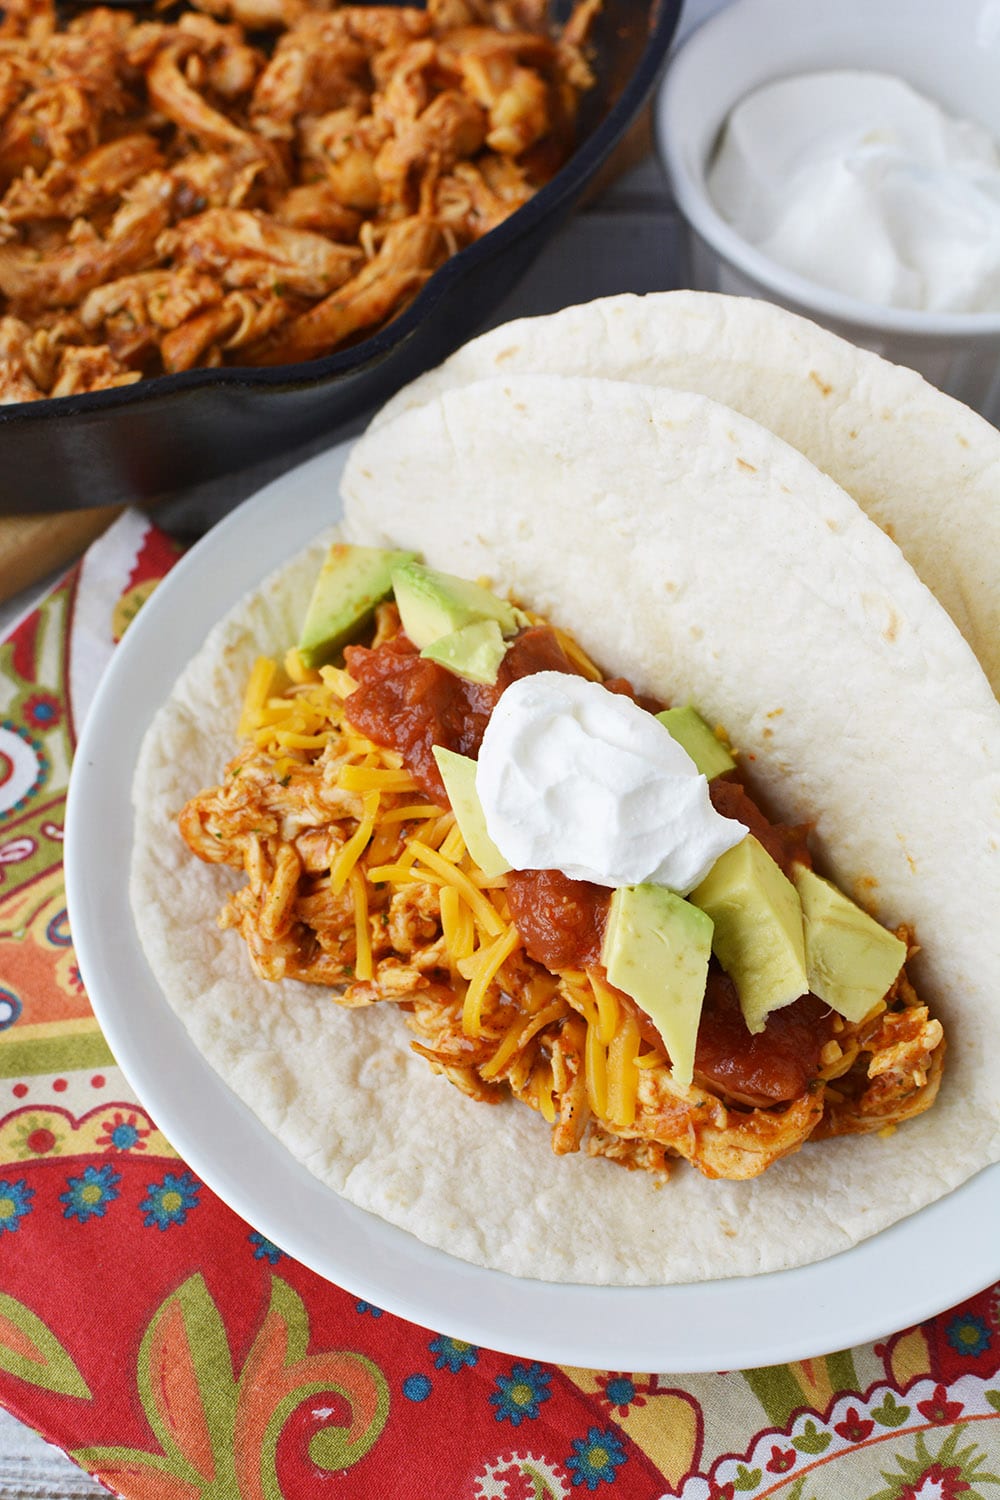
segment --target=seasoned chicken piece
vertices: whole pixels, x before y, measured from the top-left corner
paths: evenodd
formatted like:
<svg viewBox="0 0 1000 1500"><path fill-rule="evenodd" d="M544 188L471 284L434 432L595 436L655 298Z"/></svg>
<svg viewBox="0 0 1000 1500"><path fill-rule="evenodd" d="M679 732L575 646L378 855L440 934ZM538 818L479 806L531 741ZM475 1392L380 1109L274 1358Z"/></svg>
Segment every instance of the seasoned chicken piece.
<svg viewBox="0 0 1000 1500"><path fill-rule="evenodd" d="M909 998L901 1010L887 1010L865 1038L859 1062L845 1077L836 1079L830 1088L831 1100L817 1137L868 1132L879 1128L887 1119L897 1123L921 1112L932 1103L939 1089L946 1048L941 1022L930 1018L926 1007L919 1003L908 982L904 981Z"/></svg>
<svg viewBox="0 0 1000 1500"><path fill-rule="evenodd" d="M489 111L489 131L485 141L492 150L511 156L519 156L548 133L551 124L549 110L549 89L544 79L530 69L518 67L511 72L507 84Z"/></svg>
<svg viewBox="0 0 1000 1500"><path fill-rule="evenodd" d="M337 240L350 242L355 240L362 223L361 215L354 210L344 206L327 180L291 188L273 203L271 212L277 220L292 227L320 233Z"/></svg>
<svg viewBox="0 0 1000 1500"><path fill-rule="evenodd" d="M165 234L158 245L159 254L177 257L195 267L219 270L227 287L248 286L321 298L344 283L364 258L359 248L337 244L324 236L286 226L264 214L232 209L212 209L186 220Z"/></svg>
<svg viewBox="0 0 1000 1500"><path fill-rule="evenodd" d="M306 10L313 7L312 0L307 5L306 0L194 0L198 9L220 19L233 21L251 31L291 29Z"/></svg>
<svg viewBox="0 0 1000 1500"><path fill-rule="evenodd" d="M173 185L167 173L153 171L137 181L126 193L124 202L115 215L103 239L80 220L62 249L40 259L32 248L10 245L0 247L0 289L18 309L29 310L72 305L97 286L124 273L141 268L153 258L156 240L168 222Z"/></svg>
<svg viewBox="0 0 1000 1500"><path fill-rule="evenodd" d="M531 197L532 190L511 158L481 156L477 163L466 162L458 163L451 174L441 177L435 185L434 210L441 223L454 231L460 243L475 240L501 222ZM509 171L493 171L495 162Z"/></svg>
<svg viewBox="0 0 1000 1500"><path fill-rule="evenodd" d="M43 372L38 369L33 354L33 345L38 337L26 323L19 319L9 316L0 318L0 404L11 404L39 399L46 394L54 366L54 361L49 361L49 367Z"/></svg>
<svg viewBox="0 0 1000 1500"><path fill-rule="evenodd" d="M128 185L144 174L164 164L156 139L147 134L139 133L124 136L96 147L72 163L53 161L40 177L29 167L23 176L11 184L0 206L0 217L13 224L44 218L72 219L86 214L99 205L117 198Z"/></svg>
<svg viewBox="0 0 1000 1500"><path fill-rule="evenodd" d="M279 159L266 142L256 137L209 104L188 80L180 65L205 45L203 38L189 30L180 33L156 52L148 67L146 77L150 101L182 130L191 135L204 147L217 148L237 147L242 150L244 160L253 156L261 158L275 177L280 179L284 174Z"/></svg>
<svg viewBox="0 0 1000 1500"><path fill-rule="evenodd" d="M14 44L9 44L12 50L5 53L3 41L0 39L0 125L31 88L40 86L39 69L32 59L24 55L23 50L13 51Z"/></svg>
<svg viewBox="0 0 1000 1500"><path fill-rule="evenodd" d="M224 295L222 287L211 277L183 267L178 270L153 270L122 278L95 289L84 299L80 310L82 322L92 335L103 340L118 358L132 365L151 361L157 356L163 331L175 328L201 311L220 302Z"/></svg>
<svg viewBox="0 0 1000 1500"><path fill-rule="evenodd" d="M331 350L362 329L385 320L422 286L446 252L441 230L421 219L406 219L391 226L376 256L349 283L286 326L270 341L249 347L240 357L239 363L268 365L312 359Z"/></svg>
<svg viewBox="0 0 1000 1500"><path fill-rule="evenodd" d="M401 124L400 133L386 141L375 160L375 172L381 185L383 202L407 201L409 183L413 172L430 171L436 176L454 166L458 161L473 156L482 144L486 133L486 120L481 108L457 90L447 90L437 95L424 111L413 122Z"/></svg>
<svg viewBox="0 0 1000 1500"><path fill-rule="evenodd" d="M27 393L22 395L8 394L8 401L31 399L30 390L47 393L53 382L60 355L61 340L58 332L53 333L44 328L34 328L20 319L10 316L0 317L0 368L7 380L11 391L16 388Z"/></svg>
<svg viewBox="0 0 1000 1500"><path fill-rule="evenodd" d="M72 347L65 350L60 361L57 377L49 393L53 397L78 395L93 391L131 384L142 378L140 372L126 368L105 346L91 347Z"/></svg>
<svg viewBox="0 0 1000 1500"><path fill-rule="evenodd" d="M69 162L97 145L101 114L83 88L75 82L59 81L33 91L10 112L0 132L0 184L7 184L28 168L40 174L52 161Z"/></svg>
<svg viewBox="0 0 1000 1500"><path fill-rule="evenodd" d="M413 122L427 107L440 80L441 71L437 44L432 39L424 38L405 46L401 51L380 53L372 60L371 69L375 92L372 102L372 112L389 130L397 133L402 126ZM456 75L448 78L450 84L459 82Z"/></svg>
<svg viewBox="0 0 1000 1500"><path fill-rule="evenodd" d="M440 934L440 899L438 889L431 885L415 884L399 890L392 897L388 908L387 935L395 952L409 958L423 947L436 941Z"/></svg>
<svg viewBox="0 0 1000 1500"><path fill-rule="evenodd" d="M348 35L362 43L372 52L401 49L414 39L427 35L431 27L426 11L412 6L373 5L343 5L330 16L337 26L345 29Z"/></svg>
<svg viewBox="0 0 1000 1500"><path fill-rule="evenodd" d="M199 213L210 207L237 208L244 206L267 169L267 162L259 153L255 142L245 149L237 148L223 152L191 153L170 168L171 174L177 185L175 204L177 214L182 218Z"/></svg>
<svg viewBox="0 0 1000 1500"><path fill-rule="evenodd" d="M215 350L221 360L221 350L238 349L249 343L255 343L266 337L288 319L290 310L284 298L273 293L238 291L229 294L217 305L185 321L164 337L160 346L164 368L168 373L191 368L198 364L207 362L207 350Z"/></svg>
<svg viewBox="0 0 1000 1500"><path fill-rule="evenodd" d="M92 291L81 304L81 319L86 328L96 330L112 316L125 311L137 322L151 324L160 329L175 328L194 313L221 300L223 293L215 279L183 266L177 270L154 270L118 279Z"/></svg>
<svg viewBox="0 0 1000 1500"><path fill-rule="evenodd" d="M20 38L37 43L43 42L55 31L56 18L53 0L5 0L0 15L0 40L8 38Z"/></svg>
<svg viewBox="0 0 1000 1500"><path fill-rule="evenodd" d="M254 129L268 138L290 140L294 136L296 120L303 115L317 115L348 106L366 110L369 92L367 82L368 52L364 45L347 34L343 24L335 24L336 16L306 15L293 31L284 34L257 82L249 112Z"/></svg>
<svg viewBox="0 0 1000 1500"><path fill-rule="evenodd" d="M21 362L0 360L0 406L44 399L48 393L39 388L31 379Z"/></svg>
<svg viewBox="0 0 1000 1500"><path fill-rule="evenodd" d="M362 117L358 110L352 107L300 122L300 151L305 158L323 170L335 196L348 207L365 212L377 209L381 198L381 184L375 170L376 157L389 132L387 125L372 116Z"/></svg>

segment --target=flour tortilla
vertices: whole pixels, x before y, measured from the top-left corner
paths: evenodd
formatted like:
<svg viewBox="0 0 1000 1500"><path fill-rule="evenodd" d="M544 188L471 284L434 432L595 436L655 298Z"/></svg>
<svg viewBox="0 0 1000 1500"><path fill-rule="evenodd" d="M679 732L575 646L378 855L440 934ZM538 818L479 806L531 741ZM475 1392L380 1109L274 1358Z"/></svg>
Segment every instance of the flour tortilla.
<svg viewBox="0 0 1000 1500"><path fill-rule="evenodd" d="M465 345L443 364L403 389L374 420L376 426L452 387L491 376L527 372L585 375L644 383L702 393L750 417L792 445L845 489L898 545L971 643L996 692L1000 695L1000 432L975 413L931 386L913 371L891 364L796 315L762 301L686 291L635 296L623 295L504 325Z"/></svg>
<svg viewBox="0 0 1000 1500"><path fill-rule="evenodd" d="M831 481L757 425L701 397L617 383L528 376L457 389L359 441L344 477L349 540L418 547L436 567L492 579L572 631L608 670L630 676L640 688L683 703L689 696L730 729L779 815L817 818L817 850L825 867L889 921L914 920L924 946L915 975L950 1031L951 1049L941 1096L933 1110L886 1139L867 1137L810 1145L750 1183L710 1182L681 1164L667 1186L598 1158L552 1156L546 1124L522 1104L475 1105L408 1050L409 1034L391 1005L344 1012L316 987L256 981L239 937L216 930L213 916L238 877L192 859L172 826L185 798L219 778L254 655L281 652L295 636L326 539L286 567L218 626L151 727L137 772L133 904L141 938L162 987L208 1060L298 1159L344 1197L458 1257L525 1277L621 1285L666 1284L778 1270L833 1255L930 1202L1000 1156L1000 929L995 919L1000 893L1000 709L964 640L891 543Z"/></svg>

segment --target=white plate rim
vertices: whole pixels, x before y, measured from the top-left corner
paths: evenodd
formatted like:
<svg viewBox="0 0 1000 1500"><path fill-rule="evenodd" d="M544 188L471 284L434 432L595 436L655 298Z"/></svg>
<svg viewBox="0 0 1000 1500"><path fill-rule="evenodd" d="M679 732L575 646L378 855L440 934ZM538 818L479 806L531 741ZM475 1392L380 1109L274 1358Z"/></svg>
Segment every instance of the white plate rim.
<svg viewBox="0 0 1000 1500"><path fill-rule="evenodd" d="M67 806L64 865L70 926L84 984L107 1041L132 1088L189 1167L231 1209L289 1255L365 1302L444 1334L510 1355L583 1368L688 1373L741 1369L813 1357L885 1337L963 1300L1000 1278L1000 1164L981 1172L946 1197L845 1252L791 1271L662 1287L605 1287L526 1280L463 1262L343 1200L299 1164L211 1069L169 1006L145 960L132 920L128 891L132 836L131 783L141 741L153 714L215 621L280 563L339 518L338 482L351 444L345 441L281 476L241 505L194 546L154 592L117 650L99 687L78 743Z"/></svg>

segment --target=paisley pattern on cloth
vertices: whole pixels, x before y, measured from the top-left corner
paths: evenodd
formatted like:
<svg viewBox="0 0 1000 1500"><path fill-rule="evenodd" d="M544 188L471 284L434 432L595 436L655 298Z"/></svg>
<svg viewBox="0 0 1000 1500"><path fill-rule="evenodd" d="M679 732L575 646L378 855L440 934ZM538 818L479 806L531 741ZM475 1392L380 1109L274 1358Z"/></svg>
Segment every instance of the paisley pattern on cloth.
<svg viewBox="0 0 1000 1500"><path fill-rule="evenodd" d="M785 1366L696 1377L564 1368L511 1358L401 1321L321 1280L231 1213L181 1162L118 1071L86 1000L67 924L60 863L64 799L78 724L118 637L178 554L174 545L143 518L128 513L0 646L0 1401L127 1500L379 1500L394 1495L462 1500L557 1500L589 1494L643 1500L1000 1500L1000 1287L881 1343Z"/></svg>

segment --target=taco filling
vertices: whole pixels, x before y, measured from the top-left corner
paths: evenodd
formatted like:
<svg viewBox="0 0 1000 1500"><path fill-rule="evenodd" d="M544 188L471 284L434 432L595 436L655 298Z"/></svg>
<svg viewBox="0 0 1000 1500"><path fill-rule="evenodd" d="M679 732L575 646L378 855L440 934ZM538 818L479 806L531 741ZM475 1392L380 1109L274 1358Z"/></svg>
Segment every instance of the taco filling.
<svg viewBox="0 0 1000 1500"><path fill-rule="evenodd" d="M199 859L238 868L247 882L226 901L218 922L243 934L255 972L267 980L297 979L326 986L345 1008L394 1002L415 1034L414 1050L472 1099L495 1103L512 1093L549 1121L556 1154L580 1151L662 1174L684 1157L709 1178L750 1179L812 1138L886 1130L931 1106L938 1090L945 1048L942 1027L914 992L904 966L916 943L906 927L892 935L812 870L807 828L771 821L736 754L690 705L655 702L598 669L558 623L528 615L477 586L452 578L461 603L428 619L426 581L443 578L401 554L381 554L382 583L349 608L346 634L366 642L344 645L344 620L330 630L329 576L366 549L332 548L300 641L281 662L259 658L249 678L239 732L245 743L217 786L188 801L179 819L182 836ZM673 768L681 746L683 794L710 835L705 856L678 876L663 862L610 873L536 855L517 866L486 777L486 749L502 744L499 708L560 695L628 721ZM682 861L692 852L683 818L677 851ZM552 730L532 742L553 760ZM556 754L555 809L565 779Z"/></svg>

